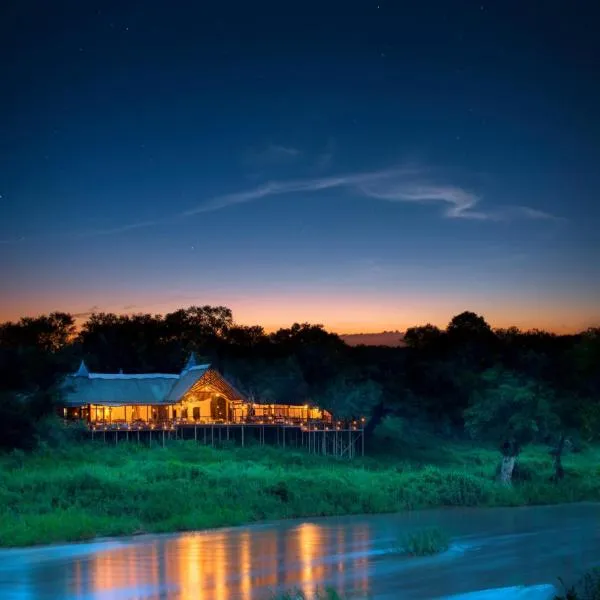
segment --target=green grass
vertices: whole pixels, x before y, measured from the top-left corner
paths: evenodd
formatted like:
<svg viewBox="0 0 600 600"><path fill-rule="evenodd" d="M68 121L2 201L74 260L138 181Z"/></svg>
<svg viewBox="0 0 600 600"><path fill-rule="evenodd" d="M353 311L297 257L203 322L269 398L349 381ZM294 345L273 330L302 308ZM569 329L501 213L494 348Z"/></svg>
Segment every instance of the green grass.
<svg viewBox="0 0 600 600"><path fill-rule="evenodd" d="M400 548L401 552L410 556L430 556L444 552L449 548L450 540L449 536L442 530L438 528L428 528L412 532L404 536L401 541Z"/></svg>
<svg viewBox="0 0 600 600"><path fill-rule="evenodd" d="M561 579L560 581L564 590L564 595L559 595L555 596L554 600L600 600L600 567L588 571L574 586L567 587Z"/></svg>
<svg viewBox="0 0 600 600"><path fill-rule="evenodd" d="M87 443L29 454L0 455L0 546L17 546L88 539L98 536L127 535L144 532L168 532L243 524L267 519L390 512L431 507L456 506L512 506L600 499L600 448L565 457L566 478L559 484L550 483L552 460L545 448L529 448L520 459L522 466L530 475L529 479L510 488L495 483L494 476L499 458L498 452L464 444L447 445L429 440L426 445L407 448L397 457L373 457L351 461L311 455L298 451L259 447L213 449L190 442L174 442L165 448L122 443L117 446Z"/></svg>

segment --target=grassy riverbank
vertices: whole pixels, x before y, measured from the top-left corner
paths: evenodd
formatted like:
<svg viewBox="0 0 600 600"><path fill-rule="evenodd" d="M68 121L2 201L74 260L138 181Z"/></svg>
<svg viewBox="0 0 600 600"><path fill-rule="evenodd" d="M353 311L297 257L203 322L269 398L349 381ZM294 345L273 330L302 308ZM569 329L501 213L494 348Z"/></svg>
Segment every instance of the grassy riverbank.
<svg viewBox="0 0 600 600"><path fill-rule="evenodd" d="M521 458L523 480L509 490L493 481L499 453L469 445L430 444L402 453L401 458L366 458L350 462L269 447L211 449L191 442L180 442L163 449L121 444L117 447L88 443L29 455L17 454L0 456L0 546L16 546L88 539L98 536L127 535L139 532L167 532L242 524L261 520L294 517L386 512L441 506L510 506L600 499L600 448L565 456L566 479L558 486L549 482L553 464L546 448L529 448Z"/></svg>

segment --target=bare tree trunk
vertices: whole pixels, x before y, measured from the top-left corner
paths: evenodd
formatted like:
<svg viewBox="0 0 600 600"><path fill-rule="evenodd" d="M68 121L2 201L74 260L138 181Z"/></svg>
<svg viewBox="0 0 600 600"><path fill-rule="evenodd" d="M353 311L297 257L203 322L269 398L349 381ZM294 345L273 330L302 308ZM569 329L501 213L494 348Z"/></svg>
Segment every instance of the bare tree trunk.
<svg viewBox="0 0 600 600"><path fill-rule="evenodd" d="M512 485L512 476L517 460L517 456L502 456L502 463L500 466L500 481L505 485Z"/></svg>
<svg viewBox="0 0 600 600"><path fill-rule="evenodd" d="M562 456L565 448L566 442L566 438L564 434L559 438L557 446L553 453L554 453L554 474L553 479L556 483L564 478L564 469L562 465Z"/></svg>
<svg viewBox="0 0 600 600"><path fill-rule="evenodd" d="M510 486L512 483L512 477L517 458L519 451L518 445L513 441L505 441L502 446L501 449L503 457L500 468L499 479L505 485Z"/></svg>

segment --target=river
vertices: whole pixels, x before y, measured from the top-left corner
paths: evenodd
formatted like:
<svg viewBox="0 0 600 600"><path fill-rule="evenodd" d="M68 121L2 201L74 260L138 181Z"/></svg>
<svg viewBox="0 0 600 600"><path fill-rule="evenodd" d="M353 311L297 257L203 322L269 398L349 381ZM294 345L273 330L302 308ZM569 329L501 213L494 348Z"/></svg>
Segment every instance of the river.
<svg viewBox="0 0 600 600"><path fill-rule="evenodd" d="M387 515L305 519L175 535L148 536L45 547L0 550L0 599L5 600L153 600L259 600L271 598L273 592L298 588L310 595L316 587L331 586L353 598L407 599L461 598L478 599L513 598L548 599L558 576L573 580L585 569L600 564L600 504L586 503L559 506L488 509L446 509ZM428 526L440 526L453 537L449 551L433 557L405 558L394 552L405 533Z"/></svg>

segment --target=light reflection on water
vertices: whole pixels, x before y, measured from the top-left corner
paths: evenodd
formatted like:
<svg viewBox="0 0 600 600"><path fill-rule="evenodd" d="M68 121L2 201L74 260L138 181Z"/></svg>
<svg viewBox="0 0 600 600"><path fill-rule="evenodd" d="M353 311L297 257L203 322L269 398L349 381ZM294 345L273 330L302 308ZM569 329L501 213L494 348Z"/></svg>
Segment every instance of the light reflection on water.
<svg viewBox="0 0 600 600"><path fill-rule="evenodd" d="M131 600L153 597L182 600L254 600L265 597L265 590L298 588L310 596L319 586L316 582L332 577L339 588L344 584L345 572L350 571L360 590L366 593L368 589L367 558L359 555L369 551L370 533L368 525L358 522L355 527L333 528L313 523L303 523L285 531L278 529L259 529L252 535L249 530L182 534L176 538L167 537L77 558L71 562L67 579L68 596L79 598L96 598L120 591ZM134 590L141 581L144 588L138 593ZM349 562L343 558L347 554L353 557ZM335 560L329 560L333 548ZM149 597L148 590L153 590Z"/></svg>
<svg viewBox="0 0 600 600"><path fill-rule="evenodd" d="M262 600L271 597L271 592L298 588L309 595L318 587L332 586L352 596L402 600L441 598L473 591L528 586L528 598L544 598L542 588L531 587L555 582L559 574L567 578L598 563L600 552L600 504L510 509L462 509L276 523L269 525L166 536L151 536L115 542L103 542L18 550L0 550L0 600ZM413 529L431 525L443 527L453 538L453 547L443 555L419 559L405 559L390 551L398 546L399 535Z"/></svg>

